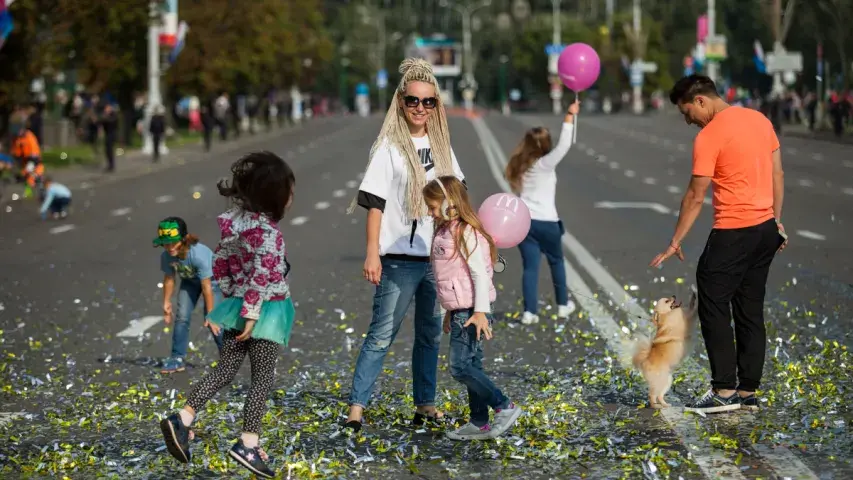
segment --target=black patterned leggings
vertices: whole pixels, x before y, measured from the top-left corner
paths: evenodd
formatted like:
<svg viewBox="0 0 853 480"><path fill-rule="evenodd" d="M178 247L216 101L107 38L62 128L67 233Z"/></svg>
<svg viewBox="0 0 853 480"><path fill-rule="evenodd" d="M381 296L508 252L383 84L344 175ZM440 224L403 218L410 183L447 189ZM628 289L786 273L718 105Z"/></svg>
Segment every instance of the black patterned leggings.
<svg viewBox="0 0 853 480"><path fill-rule="evenodd" d="M222 388L232 383L248 352L251 369L251 386L244 405L243 416L243 432L261 435L261 421L266 411L266 403L273 385L275 366L279 351L279 344L268 340L251 338L241 342L235 339L241 332L231 329L223 331L223 343L220 353L220 359L214 370L205 375L189 396L187 404L197 412Z"/></svg>

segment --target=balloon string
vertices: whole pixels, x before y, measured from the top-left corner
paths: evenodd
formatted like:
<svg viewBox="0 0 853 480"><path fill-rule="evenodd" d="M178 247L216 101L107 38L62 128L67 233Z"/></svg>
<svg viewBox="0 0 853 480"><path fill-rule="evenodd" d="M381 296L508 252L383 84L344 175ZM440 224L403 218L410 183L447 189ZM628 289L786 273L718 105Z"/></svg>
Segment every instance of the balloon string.
<svg viewBox="0 0 853 480"><path fill-rule="evenodd" d="M572 144L576 144L577 142L578 121L579 115L576 115L574 119L574 124L573 135ZM576 92L576 100L579 100L580 92Z"/></svg>

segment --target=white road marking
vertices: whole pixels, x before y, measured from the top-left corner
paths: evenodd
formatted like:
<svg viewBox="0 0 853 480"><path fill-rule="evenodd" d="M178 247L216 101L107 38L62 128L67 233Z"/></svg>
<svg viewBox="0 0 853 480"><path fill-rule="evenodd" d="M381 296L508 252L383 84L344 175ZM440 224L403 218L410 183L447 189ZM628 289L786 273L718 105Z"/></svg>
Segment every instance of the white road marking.
<svg viewBox="0 0 853 480"><path fill-rule="evenodd" d="M305 224L308 220L308 217L303 216L300 216L293 218L290 223L296 226Z"/></svg>
<svg viewBox="0 0 853 480"><path fill-rule="evenodd" d="M657 180L656 179L651 177L648 177L643 180L645 184L651 185L655 185L657 184Z"/></svg>
<svg viewBox="0 0 853 480"><path fill-rule="evenodd" d="M703 198L703 203L706 205L712 205L713 203L712 199L708 197L704 197L706 198Z"/></svg>
<svg viewBox="0 0 853 480"><path fill-rule="evenodd" d="M359 173L356 177L358 180L362 180L364 177L364 173L362 172L363 173Z"/></svg>
<svg viewBox="0 0 853 480"><path fill-rule="evenodd" d="M138 337L144 334L149 329L155 325L163 321L163 315L158 315L156 316L146 316L139 319L131 320L129 327L117 334L118 337Z"/></svg>
<svg viewBox="0 0 853 480"><path fill-rule="evenodd" d="M162 195L155 198L155 202L159 204L171 202L175 198L171 195Z"/></svg>
<svg viewBox="0 0 853 480"><path fill-rule="evenodd" d="M619 163L617 162L610 162L609 165L610 168L614 170L618 169L619 167Z"/></svg>
<svg viewBox="0 0 853 480"><path fill-rule="evenodd" d="M624 173L626 177L632 178L635 177L636 173L632 170L626 170Z"/></svg>
<svg viewBox="0 0 853 480"><path fill-rule="evenodd" d="M62 225L51 228L49 231L52 234L57 234L67 232L72 230L76 227L72 224L64 224L66 225Z"/></svg>
<svg viewBox="0 0 853 480"><path fill-rule="evenodd" d="M681 192L681 190L679 187L672 185L671 185L667 187L667 191L672 194L677 194Z"/></svg>
<svg viewBox="0 0 853 480"><path fill-rule="evenodd" d="M349 188L355 188L358 186L358 182L351 180L346 182L346 187Z"/></svg>
<svg viewBox="0 0 853 480"><path fill-rule="evenodd" d="M803 187L810 187L814 186L814 184L811 180L805 179L800 179L798 182L799 185Z"/></svg>
<svg viewBox="0 0 853 480"><path fill-rule="evenodd" d="M597 161L600 163L604 163L607 161L607 157L605 155L601 155L597 157Z"/></svg>
<svg viewBox="0 0 853 480"><path fill-rule="evenodd" d="M630 209L649 209L662 214L668 214L672 211L667 207L658 203L650 202L618 202L603 201L594 203L595 208L612 209L619 209L623 208Z"/></svg>
<svg viewBox="0 0 853 480"><path fill-rule="evenodd" d="M796 148L790 147L792 148L787 148L783 149L783 151L790 154L795 155L799 152L798 151Z"/></svg>
<svg viewBox="0 0 853 480"><path fill-rule="evenodd" d="M853 188L849 187L846 187L842 189L842 193L843 193L847 195L853 195Z"/></svg>
<svg viewBox="0 0 853 480"><path fill-rule="evenodd" d="M192 187L190 191L194 193L195 192L203 192L205 189L206 188L202 185L196 185Z"/></svg>
<svg viewBox="0 0 853 480"><path fill-rule="evenodd" d="M308 150L303 146L299 146L298 149L299 153L304 153Z"/></svg>
<svg viewBox="0 0 853 480"><path fill-rule="evenodd" d="M586 149L586 154L590 156L595 156L596 153L594 149L590 148L588 149Z"/></svg>
<svg viewBox="0 0 853 480"><path fill-rule="evenodd" d="M821 161L824 159L821 153L815 153L812 155L812 159L816 161Z"/></svg>
<svg viewBox="0 0 853 480"><path fill-rule="evenodd" d="M687 151L687 149L686 145L682 144L679 144L678 146L678 150L681 151Z"/></svg>
<svg viewBox="0 0 853 480"><path fill-rule="evenodd" d="M124 207L116 209L115 209L111 211L111 215L114 216L121 216L129 214L132 210L132 208L128 207Z"/></svg>
<svg viewBox="0 0 853 480"><path fill-rule="evenodd" d="M329 208L330 204L331 203L323 201L315 204L315 208L318 210L324 210Z"/></svg>
<svg viewBox="0 0 853 480"><path fill-rule="evenodd" d="M796 230L796 234L805 238L822 241L826 240L826 236L818 233L806 230Z"/></svg>
<svg viewBox="0 0 853 480"><path fill-rule="evenodd" d="M88 182L82 182L79 188L82 189L88 189L92 187L93 185L92 183Z"/></svg>
<svg viewBox="0 0 853 480"><path fill-rule="evenodd" d="M685 446L695 445L700 448L690 451L703 474L709 478L745 479L744 475L729 456L709 446L697 435L694 418L683 416L683 408L661 409L661 415L678 435ZM613 299L619 308L640 319L641 326L648 329L648 315L635 299L629 295L604 267L567 231L563 237L562 242L589 274ZM577 292L576 300L589 315L590 323L606 340L614 352L622 352L624 348L623 333L615 320L595 297L593 293L570 263L564 258L568 286L571 292ZM491 131L481 118L470 119L484 147L491 172L496 182L506 192L512 191L503 176L503 167L506 163L506 156ZM783 477L818 480L817 476L786 448L779 445L773 455L762 455L770 463L767 467ZM684 364L697 364L691 357Z"/></svg>
<svg viewBox="0 0 853 480"><path fill-rule="evenodd" d="M853 161L849 160L845 160L841 163L846 167L851 168L853 168Z"/></svg>
<svg viewBox="0 0 853 480"><path fill-rule="evenodd" d="M332 194L334 198L341 198L345 196L346 194L346 190L340 189L336 190L332 193Z"/></svg>
<svg viewBox="0 0 853 480"><path fill-rule="evenodd" d="M649 138L650 143L655 144L659 143L659 140L657 136L652 135Z"/></svg>

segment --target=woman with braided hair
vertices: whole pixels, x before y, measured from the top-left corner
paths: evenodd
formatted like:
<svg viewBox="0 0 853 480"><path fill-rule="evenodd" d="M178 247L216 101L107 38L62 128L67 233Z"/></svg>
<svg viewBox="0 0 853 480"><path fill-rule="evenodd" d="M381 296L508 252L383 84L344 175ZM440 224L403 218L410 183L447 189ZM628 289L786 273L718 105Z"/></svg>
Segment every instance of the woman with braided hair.
<svg viewBox="0 0 853 480"><path fill-rule="evenodd" d="M435 409L435 401L438 355L442 331L442 314L437 299L435 279L429 262L433 233L433 223L423 199L422 190L428 181L441 176L464 178L450 144L448 127L437 81L429 62L411 58L402 62L399 69L402 77L379 134L371 149L369 162L357 196L350 207L349 214L359 205L367 210L367 248L363 277L376 286L373 302L373 317L356 363L349 401L350 409L345 427L357 431L361 428L363 410L367 405L386 356L412 300L415 304L415 337L412 352L413 395L416 410L412 424L418 426L441 419L444 415Z"/></svg>

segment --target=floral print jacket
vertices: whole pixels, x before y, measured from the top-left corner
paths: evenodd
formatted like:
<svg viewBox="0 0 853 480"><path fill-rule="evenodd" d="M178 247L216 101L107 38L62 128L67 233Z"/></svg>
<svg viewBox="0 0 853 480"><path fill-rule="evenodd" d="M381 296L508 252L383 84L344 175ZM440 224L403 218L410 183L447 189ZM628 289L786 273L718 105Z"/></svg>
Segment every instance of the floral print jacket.
<svg viewBox="0 0 853 480"><path fill-rule="evenodd" d="M214 255L213 275L225 297L238 297L244 299L240 313L244 319L255 320L259 318L263 302L273 300L283 300L289 297L287 278L289 271L289 265L286 259L286 250L282 235L276 223L267 216L237 208L233 208L218 216L217 220L221 234L221 239Z"/></svg>

